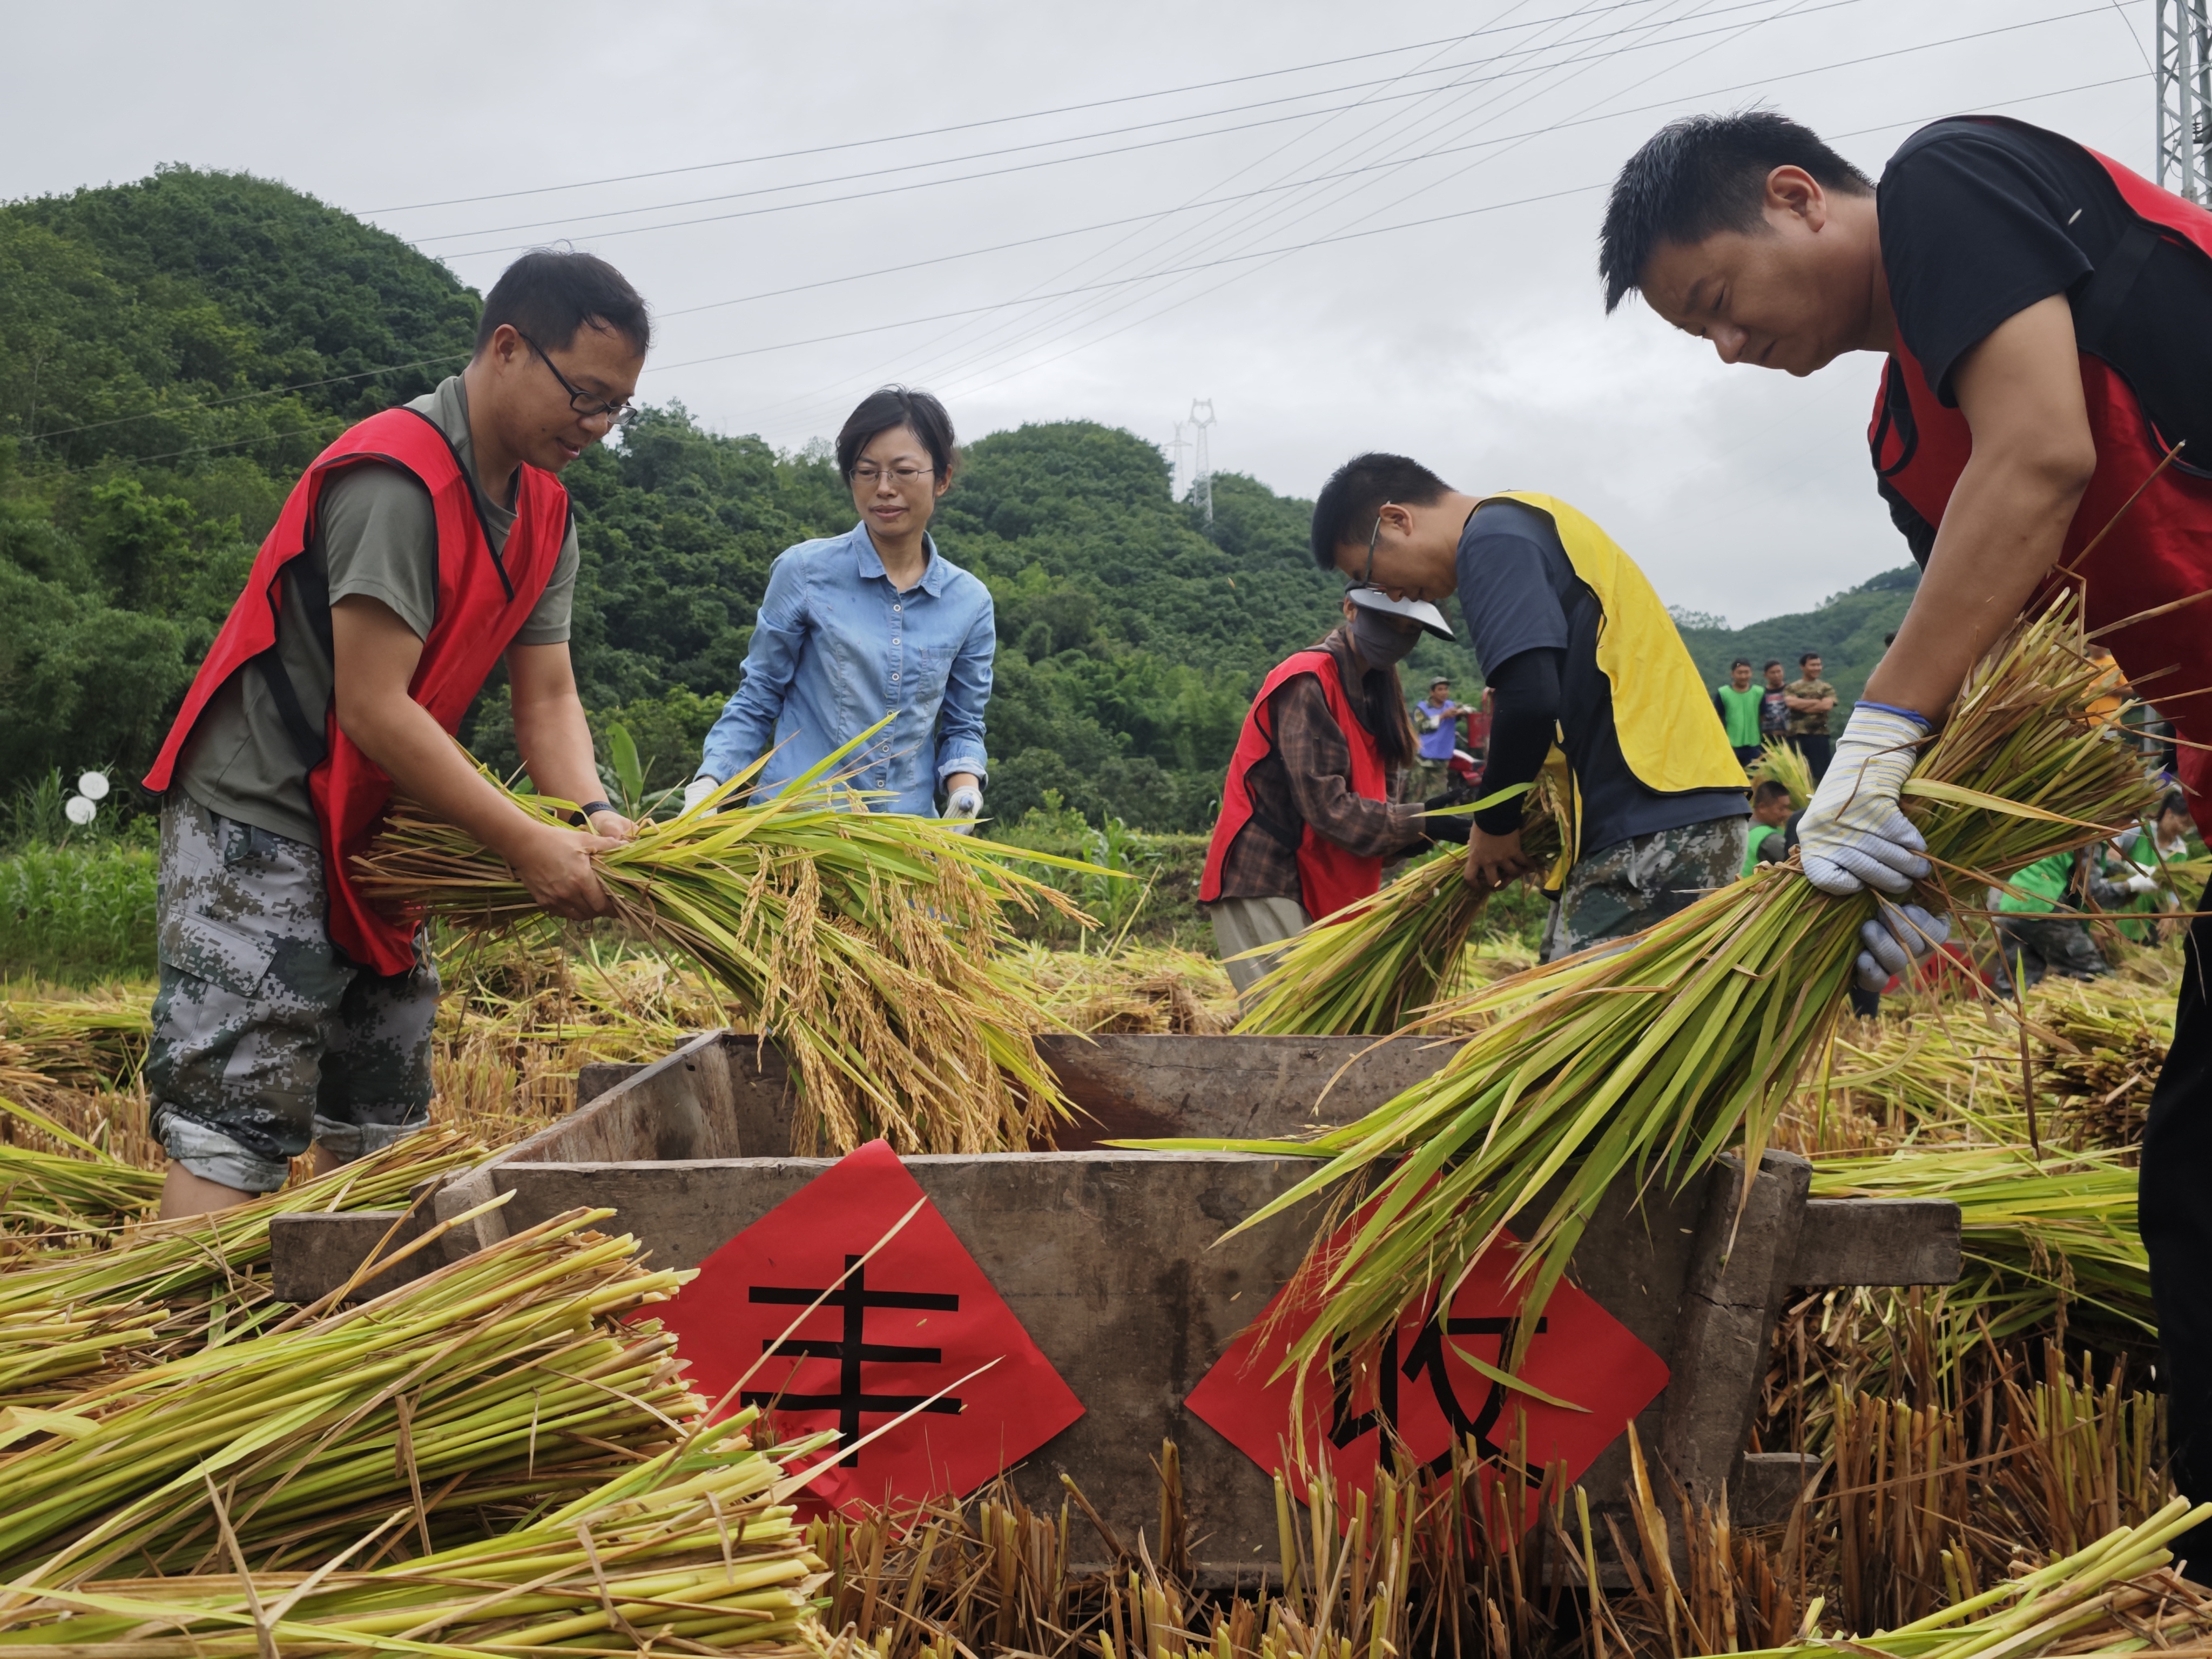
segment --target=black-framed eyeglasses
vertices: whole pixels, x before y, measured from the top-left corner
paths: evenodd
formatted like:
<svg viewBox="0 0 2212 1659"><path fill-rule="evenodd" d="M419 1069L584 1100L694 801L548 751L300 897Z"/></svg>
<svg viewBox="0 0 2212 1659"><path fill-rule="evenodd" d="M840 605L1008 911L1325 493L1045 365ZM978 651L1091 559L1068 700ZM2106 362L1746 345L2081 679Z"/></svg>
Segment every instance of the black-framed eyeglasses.
<svg viewBox="0 0 2212 1659"><path fill-rule="evenodd" d="M1354 586L1363 587L1373 586L1373 564L1376 549L1382 520L1379 514L1371 530L1368 544L1365 570L1361 581Z"/></svg>
<svg viewBox="0 0 2212 1659"><path fill-rule="evenodd" d="M607 416L612 426L625 426L637 413L628 398L611 402L580 389L569 381L540 345L517 330L518 333L568 395L571 410L582 418L590 419Z"/></svg>

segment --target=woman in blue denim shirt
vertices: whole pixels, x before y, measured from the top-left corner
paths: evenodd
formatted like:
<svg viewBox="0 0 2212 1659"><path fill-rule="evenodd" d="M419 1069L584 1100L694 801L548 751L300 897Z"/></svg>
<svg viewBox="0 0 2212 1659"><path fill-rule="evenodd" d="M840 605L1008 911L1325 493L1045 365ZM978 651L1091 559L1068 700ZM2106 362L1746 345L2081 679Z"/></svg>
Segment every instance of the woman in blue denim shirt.
<svg viewBox="0 0 2212 1659"><path fill-rule="evenodd" d="M927 816L944 793L944 817L969 828L980 810L986 769L984 712L991 690L995 630L993 601L982 581L945 560L927 532L936 500L948 489L957 459L951 423L940 402L929 394L892 386L871 394L846 422L836 453L862 520L849 533L791 546L775 559L738 689L705 740L700 769L684 794L687 810L773 747L756 787L771 793L890 714L893 721L850 761L854 787L882 794L878 809Z"/></svg>

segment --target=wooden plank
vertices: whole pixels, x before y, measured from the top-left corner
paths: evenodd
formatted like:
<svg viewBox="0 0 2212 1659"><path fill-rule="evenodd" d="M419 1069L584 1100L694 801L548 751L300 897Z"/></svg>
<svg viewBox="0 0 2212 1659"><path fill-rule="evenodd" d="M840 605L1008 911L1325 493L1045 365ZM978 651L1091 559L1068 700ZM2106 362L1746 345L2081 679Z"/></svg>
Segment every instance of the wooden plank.
<svg viewBox="0 0 2212 1659"><path fill-rule="evenodd" d="M1808 1204L1789 1280L1793 1286L1814 1287L1861 1285L1894 1286L1951 1285L1961 1273L1961 1215L1956 1204L1942 1200L1812 1199Z"/></svg>
<svg viewBox="0 0 2212 1659"><path fill-rule="evenodd" d="M1288 1138L1317 1126L1333 1126L1355 1120L1442 1067L1462 1041L1356 1037L1208 1036L1127 1034L1096 1036L1049 1034L1037 1039L1040 1052L1081 1115L1054 1134L1060 1151L1090 1150L1112 1139L1177 1137L1200 1139Z"/></svg>
<svg viewBox="0 0 2212 1659"><path fill-rule="evenodd" d="M317 1301L344 1284L397 1224L399 1230L385 1247L386 1255L412 1240L432 1224L426 1206L418 1206L411 1216L405 1209L276 1214L270 1221L272 1295L280 1301L304 1304ZM348 1300L367 1300L436 1269L445 1258L433 1244L370 1279Z"/></svg>

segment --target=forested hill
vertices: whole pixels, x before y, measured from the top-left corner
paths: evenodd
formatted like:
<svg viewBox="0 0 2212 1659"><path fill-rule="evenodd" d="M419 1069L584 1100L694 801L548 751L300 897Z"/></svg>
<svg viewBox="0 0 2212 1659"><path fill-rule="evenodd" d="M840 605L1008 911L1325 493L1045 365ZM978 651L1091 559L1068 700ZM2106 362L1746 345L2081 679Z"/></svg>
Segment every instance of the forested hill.
<svg viewBox="0 0 2212 1659"><path fill-rule="evenodd" d="M478 297L409 245L281 185L243 175L169 167L143 181L0 206L0 795L53 767L143 769L300 468L350 420L424 392L466 357ZM1011 819L1053 790L1095 822L1109 812L1150 830L1203 829L1248 698L1267 667L1331 625L1340 588L1305 553L1310 505L1234 474L1216 477L1212 526L1172 498L1158 448L1126 432L1071 420L975 438L937 520L940 547L992 586L1001 636L989 723L994 816ZM687 775L705 728L735 684L770 560L794 540L848 530L855 514L826 456L703 431L681 406L667 406L568 469L585 551L574 631L579 678L597 729L624 722L664 783ZM1821 645L1840 685L1871 665L1881 630L1851 595L1843 611L1780 622L1772 655ZM489 761L514 761L503 688L493 687L464 733ZM1443 671L1473 686L1473 660L1456 648L1425 641L1406 667L1410 687ZM1701 665L1722 673L1735 638L1690 631Z"/></svg>
<svg viewBox="0 0 2212 1659"><path fill-rule="evenodd" d="M1824 675L1837 689L1841 708L1855 702L1885 648L1885 635L1898 629L1918 584L1919 570L1911 564L1883 573L1850 590L1832 596L1812 611L1776 617L1738 629L1695 625L1698 618L1678 615L1682 636L1710 684L1723 682L1735 657L1749 659L1757 676L1770 659L1782 661L1790 679L1798 678L1800 656L1808 652L1818 652L1824 659ZM1842 731L1841 714L1831 720L1832 732Z"/></svg>

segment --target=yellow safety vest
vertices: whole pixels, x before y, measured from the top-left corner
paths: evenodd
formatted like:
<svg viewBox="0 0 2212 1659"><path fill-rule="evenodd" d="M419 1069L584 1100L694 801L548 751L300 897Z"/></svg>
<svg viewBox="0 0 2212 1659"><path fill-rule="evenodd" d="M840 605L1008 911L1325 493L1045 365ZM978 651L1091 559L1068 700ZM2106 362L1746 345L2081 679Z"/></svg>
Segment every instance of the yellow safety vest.
<svg viewBox="0 0 2212 1659"><path fill-rule="evenodd" d="M1733 751L1705 686L1669 614L1640 569L1595 521L1558 498L1530 492L1500 490L1482 499L1516 501L1551 518L1574 572L1595 594L1601 613L1595 645L1596 665L1610 684L1615 732L1626 763L1639 783L1661 793L1747 787L1744 768ZM1555 891L1577 857L1582 794L1561 750L1555 749L1551 760L1569 773L1571 817L1562 826L1563 852L1546 884Z"/></svg>

